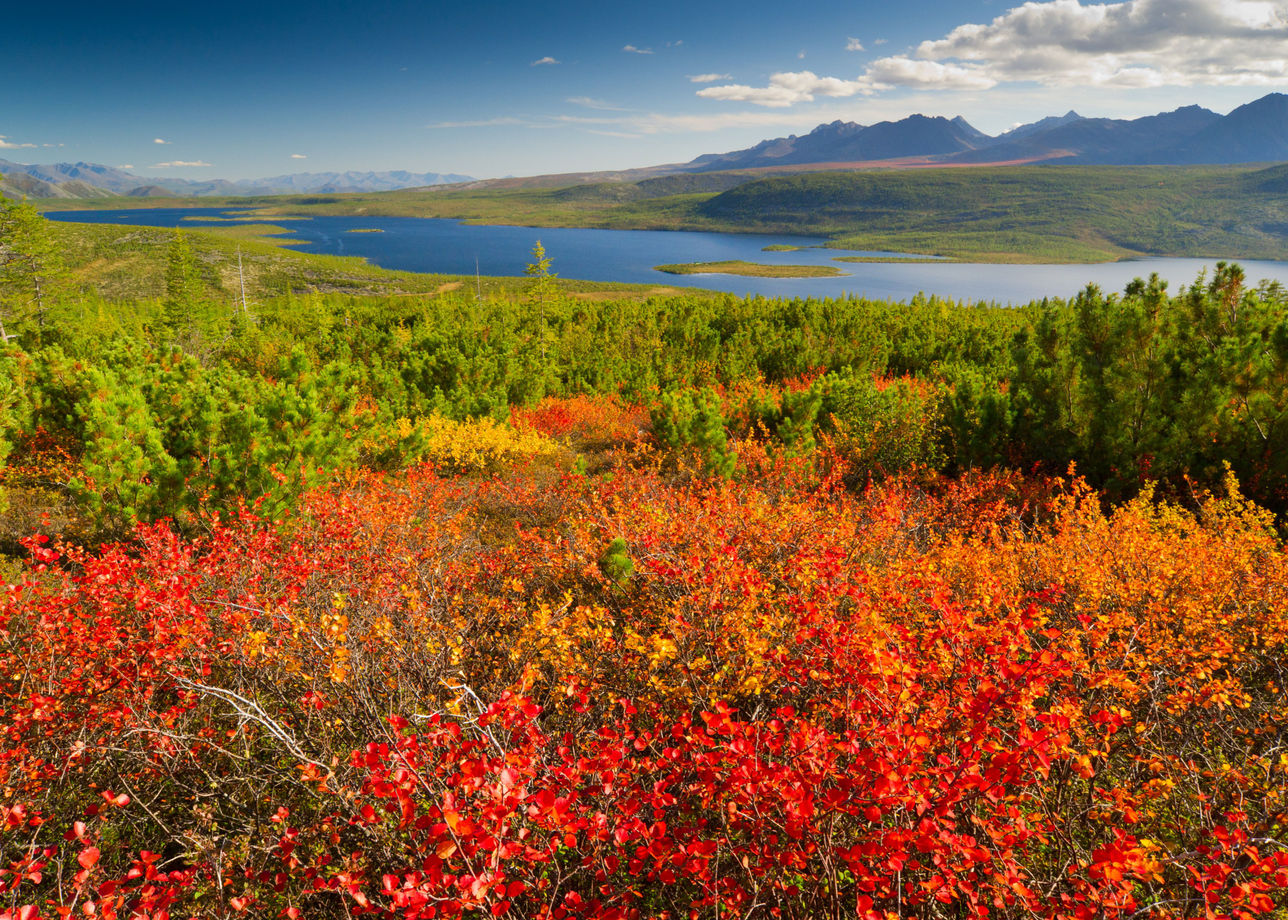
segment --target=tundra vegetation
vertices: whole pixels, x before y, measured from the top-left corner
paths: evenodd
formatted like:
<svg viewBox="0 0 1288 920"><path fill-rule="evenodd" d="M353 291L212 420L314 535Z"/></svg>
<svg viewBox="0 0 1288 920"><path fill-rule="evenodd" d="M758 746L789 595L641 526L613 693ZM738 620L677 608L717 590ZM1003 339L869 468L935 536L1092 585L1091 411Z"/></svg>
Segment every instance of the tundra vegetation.
<svg viewBox="0 0 1288 920"><path fill-rule="evenodd" d="M0 918L343 917L746 918L1247 918L1288 910L1288 565L1280 529L1288 502L1288 293L1225 264L1171 293L1160 279L1007 309L919 297L908 303L577 291L537 252L529 277L476 289L439 278L396 275L203 234L55 230L4 205L0 449L6 583L0 595ZM236 281L236 244L257 272L245 302Z"/></svg>

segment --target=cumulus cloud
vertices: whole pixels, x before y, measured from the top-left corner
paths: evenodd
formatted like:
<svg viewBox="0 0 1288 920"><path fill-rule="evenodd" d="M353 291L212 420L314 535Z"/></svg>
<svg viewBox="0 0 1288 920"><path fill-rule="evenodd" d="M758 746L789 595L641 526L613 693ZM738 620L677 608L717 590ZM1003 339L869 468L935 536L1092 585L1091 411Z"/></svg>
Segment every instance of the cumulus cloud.
<svg viewBox="0 0 1288 920"><path fill-rule="evenodd" d="M731 79L731 75L726 73L706 73L704 74L690 75L686 78L691 82L696 83L709 83L724 80Z"/></svg>
<svg viewBox="0 0 1288 920"><path fill-rule="evenodd" d="M848 36L845 48L846 51L857 52L865 51L860 39Z"/></svg>
<svg viewBox="0 0 1288 920"><path fill-rule="evenodd" d="M644 55L649 55L654 54L653 50L646 48L640 48L628 43L621 49L625 52Z"/></svg>
<svg viewBox="0 0 1288 920"><path fill-rule="evenodd" d="M976 90L991 88L999 82L983 68L951 63L914 59L902 56L895 56L880 59L874 62L857 82L874 91L900 87L927 89Z"/></svg>
<svg viewBox="0 0 1288 920"><path fill-rule="evenodd" d="M772 74L767 86L724 85L699 90L698 96L778 107L811 101L816 97L867 94L894 89L982 90L1006 83L1034 83L1046 86L1100 86L1130 88L1173 86L1275 86L1288 81L1288 3L1283 0L1125 0L1115 3L1085 3L1080 0L1030 0L982 24L963 24L939 39L922 41L910 54L878 58L853 80L818 76L808 71ZM860 43L850 38L847 50L861 50Z"/></svg>
<svg viewBox="0 0 1288 920"><path fill-rule="evenodd" d="M160 145L168 144L172 143L159 137L154 139L153 143Z"/></svg>
<svg viewBox="0 0 1288 920"><path fill-rule="evenodd" d="M295 159L307 159L307 155L295 153L290 154L290 158Z"/></svg>
<svg viewBox="0 0 1288 920"><path fill-rule="evenodd" d="M1288 80L1288 4L1263 0L1134 0L1113 4L1083 4L1076 0L1028 2L1006 12L986 25L962 25L942 39L922 42L914 52L920 60L969 62L984 70L996 81L1031 81L1047 85L1070 86L1093 84L1115 86L1274 85Z"/></svg>
<svg viewBox="0 0 1288 920"><path fill-rule="evenodd" d="M545 56L532 62L530 66L555 65L560 63L558 60L551 56Z"/></svg>
<svg viewBox="0 0 1288 920"><path fill-rule="evenodd" d="M154 169L169 168L192 167L211 167L213 164L203 161L188 161L177 160L154 164L148 168Z"/></svg>
<svg viewBox="0 0 1288 920"><path fill-rule="evenodd" d="M37 147L39 145L32 143L9 142L5 136L0 136L0 149L10 149L33 148Z"/></svg>

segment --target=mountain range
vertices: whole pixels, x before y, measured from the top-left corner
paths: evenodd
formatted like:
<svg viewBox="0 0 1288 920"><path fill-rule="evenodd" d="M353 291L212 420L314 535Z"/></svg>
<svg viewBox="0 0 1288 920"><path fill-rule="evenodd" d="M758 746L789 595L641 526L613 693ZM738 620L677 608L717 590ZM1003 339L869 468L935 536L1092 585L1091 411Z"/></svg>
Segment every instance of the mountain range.
<svg viewBox="0 0 1288 920"><path fill-rule="evenodd" d="M907 166L1042 163L1094 164L1226 164L1288 161L1288 95L1272 93L1223 115L1195 105L1136 119L1085 118L1072 111L990 137L961 118L928 117L920 114L868 126L840 121L824 124L805 135L771 139L744 150L701 156L679 168L686 171L712 171L812 166Z"/></svg>
<svg viewBox="0 0 1288 920"><path fill-rule="evenodd" d="M1274 92L1223 115L1195 105L1136 119L1086 118L1073 111L1023 125L992 137L962 119L919 115L868 125L839 121L823 124L807 134L766 140L746 149L700 156L690 162L619 171L480 180L463 175L399 171L303 173L239 181L141 177L122 169L90 163L26 165L0 160L0 193L37 198L240 196L388 191L460 183L464 189L554 188L635 181L699 173L756 171L766 173L855 168L1038 164L1133 165L1270 163L1288 161L1288 95ZM736 177L712 177L710 181L725 189Z"/></svg>
<svg viewBox="0 0 1288 920"><path fill-rule="evenodd" d="M212 195L235 196L387 191L471 181L471 177L457 174L415 173L401 170L389 171L298 173L260 179L232 181L219 179L198 181L175 178L141 177L122 169L83 162L40 165L29 165L0 160L0 191L10 195L44 198L148 197L201 196Z"/></svg>

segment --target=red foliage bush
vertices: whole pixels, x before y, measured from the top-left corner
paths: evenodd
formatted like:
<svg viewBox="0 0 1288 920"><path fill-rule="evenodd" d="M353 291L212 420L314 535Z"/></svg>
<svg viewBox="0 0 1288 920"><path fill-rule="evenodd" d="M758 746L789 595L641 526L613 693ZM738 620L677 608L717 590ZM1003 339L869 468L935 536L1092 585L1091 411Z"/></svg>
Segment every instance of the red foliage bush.
<svg viewBox="0 0 1288 920"><path fill-rule="evenodd" d="M611 480L448 482L421 470L314 494L294 521L212 520L203 538L183 541L163 525L139 529L135 543L91 554L32 541L32 572L0 599L2 918L226 916L524 917L831 916L1245 917L1283 909L1288 888L1282 662L1288 646L1285 553L1262 515L1236 497L1209 501L1197 515L1140 501L1108 515L1078 489L1046 497L1039 516L1026 513L1022 481L966 481L933 495L900 481L858 496L789 484L672 485L651 472L619 469ZM631 568L608 568L604 548L621 537Z"/></svg>

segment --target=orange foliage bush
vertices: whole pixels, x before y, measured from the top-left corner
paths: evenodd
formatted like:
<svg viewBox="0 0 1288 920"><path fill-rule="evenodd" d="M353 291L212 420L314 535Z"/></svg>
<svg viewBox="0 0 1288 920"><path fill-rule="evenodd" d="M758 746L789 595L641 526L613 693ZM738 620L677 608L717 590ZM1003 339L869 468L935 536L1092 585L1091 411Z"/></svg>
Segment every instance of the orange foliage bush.
<svg viewBox="0 0 1288 920"><path fill-rule="evenodd" d="M645 436L649 425L648 411L641 406L625 404L617 396L596 394L565 397L547 397L534 406L511 406L511 425L520 431L531 430L550 438L565 439L575 447L585 450L599 450L630 445L639 441Z"/></svg>
<svg viewBox="0 0 1288 920"><path fill-rule="evenodd" d="M611 479L445 480L423 469L398 476L356 476L345 487L312 494L294 521L215 520L202 540L182 541L162 526L140 529L138 547L107 548L97 556L31 543L36 568L0 600L0 684L5 742L0 764L7 915L24 919L85 908L102 917L235 916L542 917L835 916L1245 917L1288 907L1284 663L1288 645L1288 560L1266 517L1232 491L1190 512L1140 499L1107 514L1087 491L999 476L969 478L931 490L897 479L857 496L814 483L798 468L756 481L675 484L653 470L618 468Z"/></svg>

